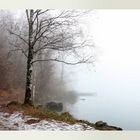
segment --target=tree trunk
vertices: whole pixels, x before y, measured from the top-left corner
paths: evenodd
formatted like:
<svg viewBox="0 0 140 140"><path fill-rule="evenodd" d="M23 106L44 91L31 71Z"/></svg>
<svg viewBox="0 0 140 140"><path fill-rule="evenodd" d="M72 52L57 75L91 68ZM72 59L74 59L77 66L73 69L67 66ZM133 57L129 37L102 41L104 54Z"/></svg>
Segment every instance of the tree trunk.
<svg viewBox="0 0 140 140"><path fill-rule="evenodd" d="M29 54L31 55L28 55L27 66L26 82L26 88L25 97L24 104L30 104L31 106L32 102L32 88L33 84L32 86L33 78L33 67L31 63L32 62L31 51Z"/></svg>
<svg viewBox="0 0 140 140"><path fill-rule="evenodd" d="M36 90L36 79L37 71L36 64L34 64L33 67L33 80L32 93L32 101L35 102L35 98Z"/></svg>
<svg viewBox="0 0 140 140"><path fill-rule="evenodd" d="M26 82L26 88L25 97L24 104L27 104L31 105L33 104L32 97L32 91L33 87L32 89L33 83L33 63L32 65L33 57L33 45L32 41L33 37L33 10L29 10L30 12L29 19L28 23L29 21L29 33L28 48L28 54L27 63L27 67Z"/></svg>

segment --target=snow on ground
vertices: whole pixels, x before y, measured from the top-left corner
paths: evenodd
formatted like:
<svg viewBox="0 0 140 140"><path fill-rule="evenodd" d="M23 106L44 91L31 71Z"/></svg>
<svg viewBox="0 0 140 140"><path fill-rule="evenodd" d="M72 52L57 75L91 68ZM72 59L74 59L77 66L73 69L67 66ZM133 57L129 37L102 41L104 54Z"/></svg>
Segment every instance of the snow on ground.
<svg viewBox="0 0 140 140"><path fill-rule="evenodd" d="M16 112L12 114L0 112L0 130L49 130L53 131L55 130L72 131L89 130L95 130L95 129L87 125L88 124L79 123L71 125L67 123L54 120L50 121L45 120L37 121L35 122L37 123L34 123L28 124L27 121L38 120L37 118L33 118L29 116L23 116L21 113L17 112Z"/></svg>

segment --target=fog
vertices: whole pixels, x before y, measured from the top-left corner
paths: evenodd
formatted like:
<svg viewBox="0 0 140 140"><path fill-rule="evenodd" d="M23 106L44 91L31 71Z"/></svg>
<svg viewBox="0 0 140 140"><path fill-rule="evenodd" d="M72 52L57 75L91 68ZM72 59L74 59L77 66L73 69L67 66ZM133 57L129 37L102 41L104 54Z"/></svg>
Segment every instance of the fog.
<svg viewBox="0 0 140 140"><path fill-rule="evenodd" d="M72 111L75 116L80 118L89 120L94 122L100 120L106 121L108 124L119 126L126 130L139 130L140 128L140 73L140 40L140 10L97 10L96 15L92 23L89 27L91 32L94 36L94 41L96 45L96 48L99 48L98 58L93 69L89 67L89 70L86 70L81 67L77 69L78 72L73 75L74 79L72 84L75 90L79 92L95 92L98 96L89 97L84 101L79 100L75 105Z"/></svg>
<svg viewBox="0 0 140 140"><path fill-rule="evenodd" d="M36 102L44 105L46 102L51 101L63 102L64 106L64 111L68 111L79 119L84 119L93 122L100 120L105 121L110 125L114 125L122 128L125 130L140 130L140 87L139 89L140 81L140 38L140 10L95 10L93 14L86 17L81 20L79 26L82 28L83 36L89 35L94 43L94 47L93 52L88 49L85 52L94 56L93 65L77 65L73 66L64 64L42 63L37 64L36 98L35 99ZM1 73L0 80L3 81L0 85L0 90L13 90L9 92L19 91L23 99L24 93L25 81L26 61L25 57L19 53L15 53L8 59L5 58L11 47L10 41L15 38L11 38L7 33L6 29L1 26L0 30L3 34L0 36L8 41L2 39L0 46L0 59ZM19 29L24 33L28 33L26 29L27 25L22 22L21 17L24 21L25 16L19 14L24 11L19 10L17 15L13 10L15 18L8 13L8 22L4 20L6 27L15 27L16 19L18 20L19 28L15 28L16 32ZM47 53L47 57L51 57L52 52ZM6 19L5 12L2 19ZM21 43L19 39L17 43ZM7 80L3 80L4 77Z"/></svg>

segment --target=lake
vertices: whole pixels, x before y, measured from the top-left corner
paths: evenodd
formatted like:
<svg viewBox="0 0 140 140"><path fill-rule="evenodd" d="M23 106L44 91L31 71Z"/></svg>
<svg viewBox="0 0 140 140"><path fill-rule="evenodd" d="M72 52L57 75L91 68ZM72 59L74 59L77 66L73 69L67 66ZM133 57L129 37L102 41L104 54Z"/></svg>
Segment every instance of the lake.
<svg viewBox="0 0 140 140"><path fill-rule="evenodd" d="M124 129L125 130L140 130L140 111L138 110L139 108L137 104L137 102L133 103L127 101L122 104L121 102L116 103L117 100L119 101L119 99L118 99L110 100L104 99L102 97L101 101L98 97L86 97L84 101L83 100L79 100L73 107L70 112L77 118L87 120L91 122L95 122L101 120L106 122L110 125L112 125L120 127ZM114 100L114 104L113 102Z"/></svg>
<svg viewBox="0 0 140 140"><path fill-rule="evenodd" d="M92 92L97 94L92 96L79 97L77 101L72 107L70 111L76 118L81 119L87 120L91 122L95 122L101 120L106 122L110 125L112 125L120 127L124 129L125 130L140 130L140 87L139 89L140 82L140 78L138 72L132 75L129 69L125 73L125 69L120 71L118 76L117 70L119 71L119 69L113 70L110 66L110 69L98 69L97 72L92 72L91 74L87 75L87 71L86 73L79 73L77 74L82 75L79 80L77 78L77 81L75 85L75 89L86 92L87 91ZM115 68L113 65L111 66ZM114 72L114 77L113 75ZM87 89L88 86L88 91Z"/></svg>

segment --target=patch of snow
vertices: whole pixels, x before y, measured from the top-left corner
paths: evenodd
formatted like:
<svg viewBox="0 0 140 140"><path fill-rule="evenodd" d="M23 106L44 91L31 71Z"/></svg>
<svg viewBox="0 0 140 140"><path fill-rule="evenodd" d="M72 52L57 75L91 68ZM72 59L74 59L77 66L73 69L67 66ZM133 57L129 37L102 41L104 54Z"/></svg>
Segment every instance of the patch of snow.
<svg viewBox="0 0 140 140"><path fill-rule="evenodd" d="M58 130L69 131L73 131L90 130L95 130L94 128L89 126L86 124L81 123L77 123L72 125L67 123L54 120L49 121L45 120L41 120L40 122L30 124L26 123L27 121L32 120L37 120L39 119L28 116L23 116L22 113L16 112L12 114L0 112L0 130L49 130L53 131Z"/></svg>

